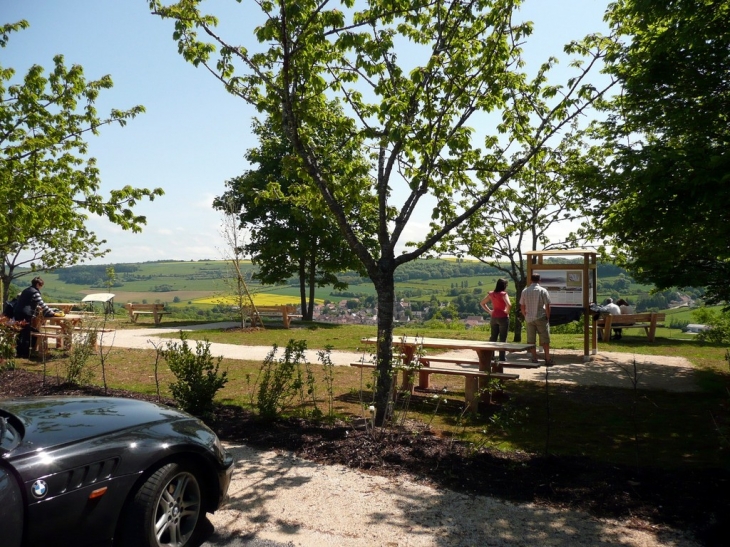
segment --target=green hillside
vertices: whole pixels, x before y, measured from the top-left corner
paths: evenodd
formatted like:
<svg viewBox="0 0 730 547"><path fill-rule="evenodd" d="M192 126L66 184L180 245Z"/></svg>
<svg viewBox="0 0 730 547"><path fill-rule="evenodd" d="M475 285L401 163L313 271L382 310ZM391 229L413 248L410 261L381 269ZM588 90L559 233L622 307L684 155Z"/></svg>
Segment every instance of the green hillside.
<svg viewBox="0 0 730 547"><path fill-rule="evenodd" d="M106 266L78 266L54 272L42 274L46 282L44 293L49 301L70 301L79 300L87 294L98 292L113 292L117 302L146 300L151 301L172 302L175 297L186 302L191 300L232 293L226 281L229 277L228 266L224 261L205 261L190 262L172 261L114 265L116 279L113 287L109 288L107 283ZM497 271L480 264L460 264L450 260L418 260L415 267L405 267L399 271L401 278L397 283L398 291L410 298L429 300L432 295L448 297L447 293L454 285L463 286L493 285L498 276ZM349 290L339 293L329 287L317 288L316 299L337 301L355 296L375 296L375 289L369 281L349 272L342 275L350 284ZM291 296L295 303L299 298L299 289L297 281L293 279L285 285L263 287L250 277L255 267L249 261L243 266L251 292ZM486 270L492 275L483 275Z"/></svg>
<svg viewBox="0 0 730 547"><path fill-rule="evenodd" d="M114 265L115 279L111 288L107 276L107 266L78 266L43 274L46 284L43 292L48 302L80 301L87 294L101 292L113 292L117 303L132 302L159 302L177 306L200 306L204 308L229 305L225 297L234 293L227 282L230 278L228 266L224 261L203 260L199 261L167 261ZM478 303L494 285L497 279L503 275L498 270L476 261L428 259L415 261L405 265L397 271L396 289L397 297L409 300L417 310L427 305L435 298L442 303L454 301L461 313L480 314ZM665 309L676 296L676 291L668 291L655 295L650 294L653 287L636 283L626 272L611 264L599 265L598 298L599 302L608 297L628 299L633 305L642 304L653 309ZM352 272L345 272L340 276L350 284L346 291L334 291L332 287L316 288L316 300L337 302L343 299L372 297L376 294L372 282ZM247 261L244 265L244 273L248 278L250 290L257 295L273 295L288 297L290 303L299 304L299 287L296 279L289 280L288 284L273 286L262 286L251 278L256 268ZM675 319L691 323L690 311L682 307ZM510 284L509 292L514 298L514 287ZM693 291L690 296L697 298L700 291ZM29 280L29 276L21 280L22 286Z"/></svg>

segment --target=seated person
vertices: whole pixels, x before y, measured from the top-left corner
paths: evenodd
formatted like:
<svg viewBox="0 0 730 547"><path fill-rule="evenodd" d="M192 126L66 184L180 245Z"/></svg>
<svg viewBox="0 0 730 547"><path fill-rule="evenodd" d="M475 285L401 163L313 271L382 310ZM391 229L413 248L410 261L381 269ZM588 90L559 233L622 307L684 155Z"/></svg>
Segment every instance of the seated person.
<svg viewBox="0 0 730 547"><path fill-rule="evenodd" d="M16 356L20 358L28 358L30 353L31 339L31 333L37 330L32 327L32 321L34 317L42 315L46 317L52 317L56 315L43 301L40 290L44 286L44 281L39 277L35 277L31 282L31 286L22 291L13 307L15 321L24 321L25 323L18 335L16 350Z"/></svg>
<svg viewBox="0 0 730 547"><path fill-rule="evenodd" d="M624 299L619 299L616 303L618 306L622 315L634 314L635 312L633 306L630 306L628 302ZM614 339L621 339L622 335L622 329L618 328L619 329L614 329Z"/></svg>
<svg viewBox="0 0 730 547"><path fill-rule="evenodd" d="M598 306L595 304L590 304L590 309L595 312L594 319L598 319L602 316L609 315L621 315L621 311L618 305L613 302L612 298L607 298L604 302L604 306ZM617 329L614 329L614 335L612 339L616 340L621 338L621 328ZM599 340L602 340L602 331L598 330L598 336Z"/></svg>

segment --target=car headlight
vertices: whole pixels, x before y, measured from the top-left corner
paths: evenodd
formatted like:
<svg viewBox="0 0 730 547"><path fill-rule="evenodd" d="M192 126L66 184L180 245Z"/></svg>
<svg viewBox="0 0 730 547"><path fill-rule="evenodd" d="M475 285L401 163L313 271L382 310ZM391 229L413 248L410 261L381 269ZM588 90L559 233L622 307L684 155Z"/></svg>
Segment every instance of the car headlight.
<svg viewBox="0 0 730 547"><path fill-rule="evenodd" d="M219 461L223 462L225 459L227 454L220 440L217 435L213 435L213 449L216 456Z"/></svg>

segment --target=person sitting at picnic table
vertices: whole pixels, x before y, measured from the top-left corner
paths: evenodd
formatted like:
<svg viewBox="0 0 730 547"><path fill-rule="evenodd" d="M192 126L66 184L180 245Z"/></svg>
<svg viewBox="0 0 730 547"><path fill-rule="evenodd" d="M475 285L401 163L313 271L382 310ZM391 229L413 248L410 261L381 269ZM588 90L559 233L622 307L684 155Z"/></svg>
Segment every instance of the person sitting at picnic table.
<svg viewBox="0 0 730 547"><path fill-rule="evenodd" d="M499 342L506 342L509 328L509 315L511 307L509 296L506 291L508 283L507 279L498 279L494 290L489 292L487 296L480 302L480 306L490 314L490 324L491 330L490 341L495 342L499 338ZM505 361L505 351L499 351L499 361ZM489 308L488 302L492 303L492 309Z"/></svg>
<svg viewBox="0 0 730 547"><path fill-rule="evenodd" d="M22 291L17 300L14 306L14 317L15 321L24 321L25 323L18 334L16 349L16 356L20 358L28 358L30 354L32 332L38 332L32 325L33 318L42 314L44 317L51 317L55 316L54 312L45 304L42 298L40 290L44 285L44 281L39 277L34 277L31 282L31 286Z"/></svg>

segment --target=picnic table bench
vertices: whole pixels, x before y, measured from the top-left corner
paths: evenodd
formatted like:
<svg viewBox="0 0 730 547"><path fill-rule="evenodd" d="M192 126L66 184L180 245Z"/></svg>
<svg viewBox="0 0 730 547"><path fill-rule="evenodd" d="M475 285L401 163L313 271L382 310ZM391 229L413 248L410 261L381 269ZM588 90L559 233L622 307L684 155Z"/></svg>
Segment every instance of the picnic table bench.
<svg viewBox="0 0 730 547"><path fill-rule="evenodd" d="M420 357L420 362L428 366L432 363L451 363L457 365L462 365L479 367L480 361L476 359L467 359L452 357L436 357L429 356L425 357ZM530 363L502 361L497 361L493 363L491 368L493 372L504 372L504 368L512 368L531 369L538 368L542 365L530 362Z"/></svg>
<svg viewBox="0 0 730 547"><path fill-rule="evenodd" d="M139 315L153 315L155 325L159 325L163 315L169 314L172 312L165 311L165 304L147 304L127 303L125 306L133 323L137 322Z"/></svg>
<svg viewBox="0 0 730 547"><path fill-rule="evenodd" d="M490 379L505 380L520 378L518 374L504 374L504 365L494 364L495 351L514 352L525 351L535 346L531 344L519 344L515 343L448 339L421 337L404 337L394 337L393 346L399 348L402 352L403 366L408 370L404 371L403 387L411 390L410 381L411 373L415 370L419 376L419 388L429 389L429 378L431 374L457 374L465 377L465 396L469 409L473 412L477 412L479 399L488 404L491 400L491 392ZM466 349L475 351L477 359L416 356L419 349L429 348L443 350L461 350ZM477 370L453 368L431 367L431 362L450 362L456 364L477 364ZM361 339L364 344L376 344L378 340L374 337ZM438 372L442 370L449 372Z"/></svg>
<svg viewBox="0 0 730 547"><path fill-rule="evenodd" d="M54 341L56 350L67 350L71 349L73 339L72 335L74 331L80 331L83 316L76 314L66 314L62 316L36 316L31 322L31 326L33 330L31 333L31 350L42 356L48 353L50 349L49 342Z"/></svg>
<svg viewBox="0 0 730 547"><path fill-rule="evenodd" d="M611 330L615 328L627 329L628 328L639 328L644 330L647 336L649 342L654 342L656 330L658 323L665 320L665 313L648 312L644 313L614 315L608 314L594 321L594 326L602 335L602 341L608 343L611 337Z"/></svg>
<svg viewBox="0 0 730 547"><path fill-rule="evenodd" d="M296 314L296 307L291 305L272 305L270 306L263 306L247 307L246 312L251 319L251 326L255 326L257 324L263 326L262 316L270 316L277 317L281 316L285 329L290 329L291 319L294 318L298 318L303 317L299 314Z"/></svg>
<svg viewBox="0 0 730 547"><path fill-rule="evenodd" d="M493 380L500 380L498 381L520 379L518 374L503 373L488 371L482 371L475 369L462 369L438 367L431 367L413 368L406 366L399 366L394 368L402 371L403 379L401 385L401 389L405 389L412 393L416 387L412 377L416 373L429 375L433 374L454 375L463 376L465 380L465 385L464 389L466 406L471 411L476 412L478 408L479 396L479 380L482 379L486 381ZM371 362L353 362L350 366L361 368L376 369L376 364ZM396 386L394 382L394 390Z"/></svg>

